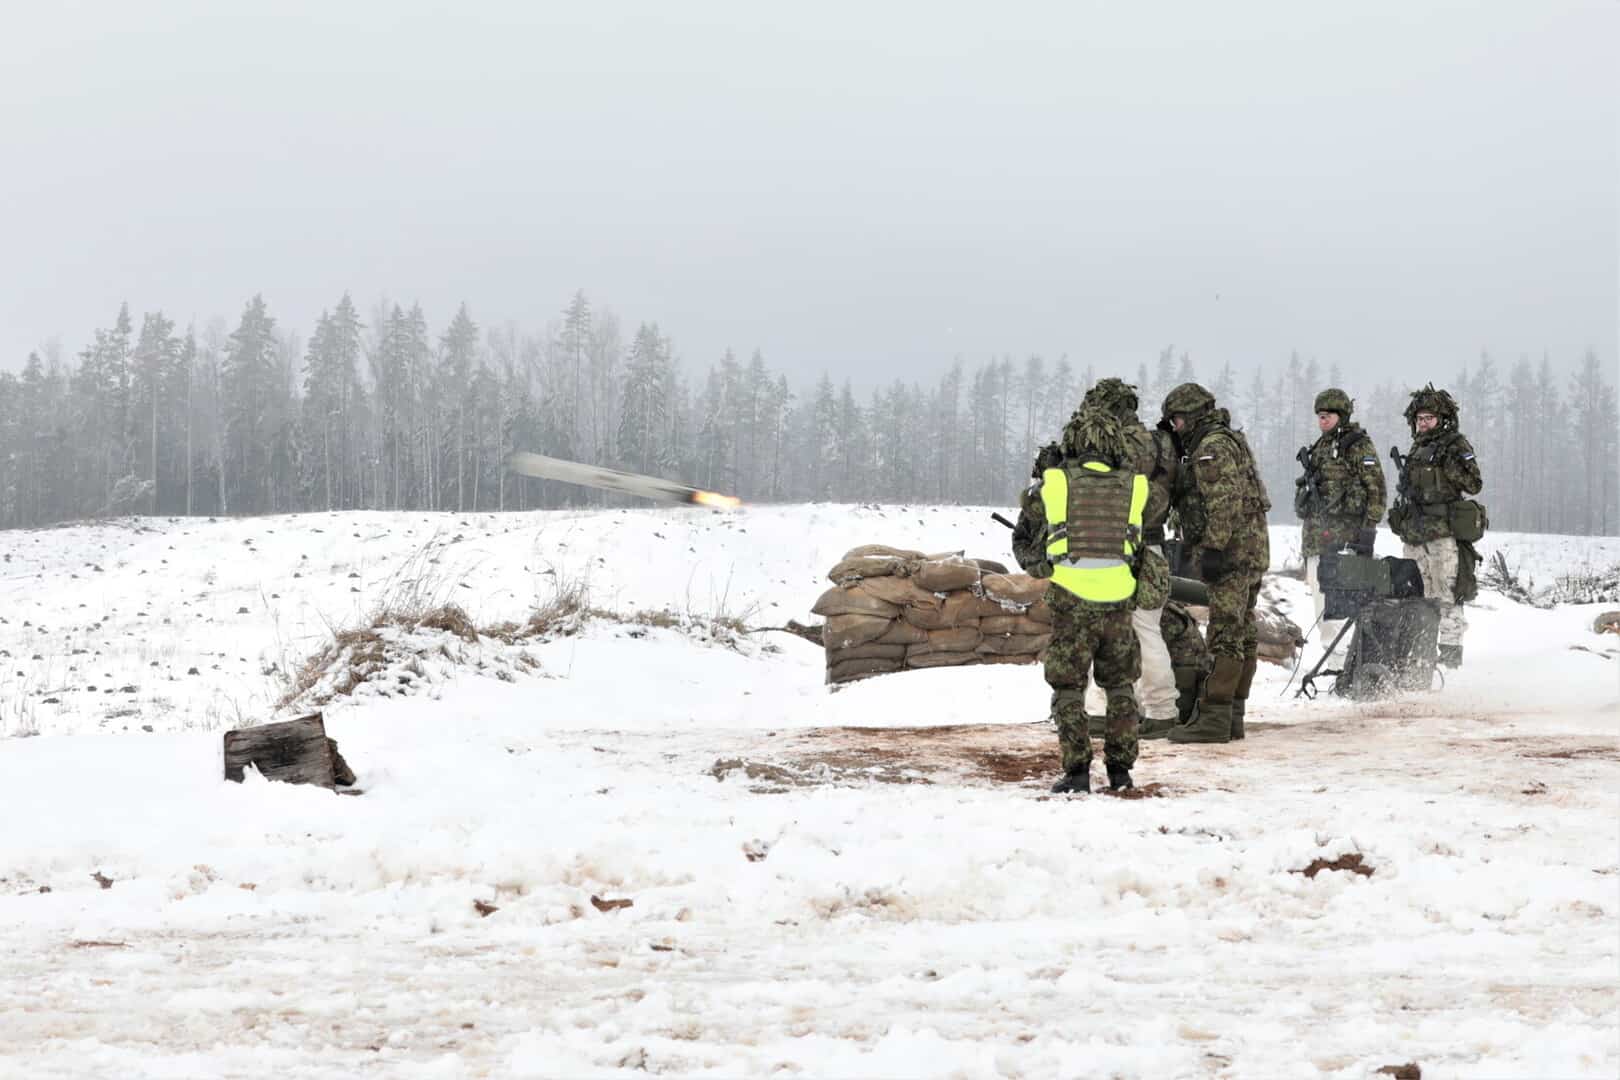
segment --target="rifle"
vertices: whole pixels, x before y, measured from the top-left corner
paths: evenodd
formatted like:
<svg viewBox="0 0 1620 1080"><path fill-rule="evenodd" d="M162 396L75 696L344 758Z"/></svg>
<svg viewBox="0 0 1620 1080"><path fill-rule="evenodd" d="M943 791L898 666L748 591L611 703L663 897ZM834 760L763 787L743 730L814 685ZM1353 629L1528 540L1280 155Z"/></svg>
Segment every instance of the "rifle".
<svg viewBox="0 0 1620 1080"><path fill-rule="evenodd" d="M1302 446L1296 454L1296 459L1304 473L1296 481L1296 512L1301 519L1318 516L1326 510L1320 486L1320 471L1312 463L1311 446Z"/></svg>
<svg viewBox="0 0 1620 1080"><path fill-rule="evenodd" d="M1411 455L1402 455L1398 447L1392 446L1390 452L1391 459L1397 470L1397 501L1390 514L1393 519L1394 509L1403 508L1414 515L1412 527L1414 533L1420 533L1423 514L1422 505L1414 499L1409 475L1406 466Z"/></svg>

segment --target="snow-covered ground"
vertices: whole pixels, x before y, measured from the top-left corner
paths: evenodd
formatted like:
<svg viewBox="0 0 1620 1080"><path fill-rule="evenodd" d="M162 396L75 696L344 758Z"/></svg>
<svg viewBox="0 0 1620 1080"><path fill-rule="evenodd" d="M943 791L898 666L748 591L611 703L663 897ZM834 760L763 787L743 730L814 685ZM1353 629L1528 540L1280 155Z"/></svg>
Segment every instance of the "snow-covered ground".
<svg viewBox="0 0 1620 1080"><path fill-rule="evenodd" d="M1374 1076L1381 1066L1418 1062L1425 1076L1604 1076L1620 1069L1620 647L1589 629L1597 606L1537 610L1486 592L1472 611L1466 663L1443 692L1363 705L1294 699L1285 669L1263 666L1244 743L1197 749L1147 743L1135 775L1149 798L1049 799L1056 757L1039 670L1016 666L946 668L879 678L828 693L820 651L793 635L702 633L716 614L761 627L802 620L843 551L870 542L1003 559L1008 536L983 508L806 505L725 514L679 509L456 515L353 513L213 521L152 519L0 534L0 733L0 765L0 1076L530 1076L659 1072L683 1075ZM481 626L512 619L576 586L620 618L514 646L483 640L425 660L421 676L327 703L325 713L364 794L219 779L220 731L267 718L304 659L378 609L434 599L458 602ZM1620 540L1494 535L1483 546L1537 579L1620 563ZM1276 529L1276 561L1297 550L1297 529ZM1355 854L1367 870L1299 871ZM1298 582L1284 581L1297 614L1309 606Z"/></svg>

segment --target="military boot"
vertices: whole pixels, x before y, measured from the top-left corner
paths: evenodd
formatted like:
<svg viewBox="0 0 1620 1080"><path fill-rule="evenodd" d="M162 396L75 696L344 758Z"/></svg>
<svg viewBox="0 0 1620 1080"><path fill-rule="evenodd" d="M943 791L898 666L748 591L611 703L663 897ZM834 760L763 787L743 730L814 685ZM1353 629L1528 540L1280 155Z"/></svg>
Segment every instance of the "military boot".
<svg viewBox="0 0 1620 1080"><path fill-rule="evenodd" d="M1232 708L1231 738L1234 742L1245 738L1244 725L1246 704L1257 669L1258 661L1256 656L1250 656L1245 659L1238 683L1233 695Z"/></svg>
<svg viewBox="0 0 1620 1080"><path fill-rule="evenodd" d="M1220 656L1215 658L1213 670L1207 678L1193 718L1188 724L1179 726L1170 732L1169 739L1177 743L1225 743L1230 741L1233 709L1233 696L1242 675L1243 660Z"/></svg>
<svg viewBox="0 0 1620 1080"><path fill-rule="evenodd" d="M1132 789L1134 785L1129 770L1123 765L1108 763L1106 767L1110 789L1115 791Z"/></svg>
<svg viewBox="0 0 1620 1080"><path fill-rule="evenodd" d="M1144 718L1138 734L1139 739L1156 739L1166 737L1177 724L1187 724L1195 713L1202 671L1196 666L1175 666L1174 673L1178 694L1177 706L1178 716L1170 719Z"/></svg>
<svg viewBox="0 0 1620 1080"><path fill-rule="evenodd" d="M1138 739L1157 739L1166 737L1179 721L1177 717L1160 718L1144 717L1141 722L1138 731Z"/></svg>
<svg viewBox="0 0 1620 1080"><path fill-rule="evenodd" d="M1438 647L1438 663L1442 666L1454 669L1459 668L1462 662L1462 644L1450 645L1441 643Z"/></svg>
<svg viewBox="0 0 1620 1080"><path fill-rule="evenodd" d="M1065 773L1050 789L1053 794L1075 794L1090 793L1090 769L1089 765Z"/></svg>

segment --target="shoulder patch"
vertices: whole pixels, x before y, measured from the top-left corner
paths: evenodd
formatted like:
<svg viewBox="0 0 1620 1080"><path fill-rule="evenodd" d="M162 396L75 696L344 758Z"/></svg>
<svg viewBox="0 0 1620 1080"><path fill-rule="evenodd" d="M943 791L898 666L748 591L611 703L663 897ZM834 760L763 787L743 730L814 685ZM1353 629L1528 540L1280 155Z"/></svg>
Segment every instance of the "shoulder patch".
<svg viewBox="0 0 1620 1080"><path fill-rule="evenodd" d="M1377 465L1377 458L1374 456L1365 456L1362 461L1362 465Z"/></svg>
<svg viewBox="0 0 1620 1080"><path fill-rule="evenodd" d="M1200 457L1196 460L1203 461L1210 461L1214 460L1214 454L1209 454Z"/></svg>
<svg viewBox="0 0 1620 1080"><path fill-rule="evenodd" d="M1472 451L1463 453L1460 457L1464 461L1473 460L1476 456Z"/></svg>

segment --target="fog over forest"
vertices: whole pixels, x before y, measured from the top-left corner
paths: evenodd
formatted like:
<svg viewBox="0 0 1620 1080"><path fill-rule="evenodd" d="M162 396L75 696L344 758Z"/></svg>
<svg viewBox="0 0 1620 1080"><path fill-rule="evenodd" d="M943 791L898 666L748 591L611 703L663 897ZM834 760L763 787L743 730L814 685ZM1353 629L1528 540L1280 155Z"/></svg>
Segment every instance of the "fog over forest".
<svg viewBox="0 0 1620 1080"><path fill-rule="evenodd" d="M566 493L501 477L502 454L527 448L672 475L752 497L1006 502L1090 379L1116 373L1141 384L1149 415L1171 381L1192 374L1215 387L1260 448L1278 516L1288 516L1294 450L1310 436L1309 397L1330 381L1352 392L1381 451L1408 440L1398 417L1407 391L1432 379L1460 397L1498 528L1616 530L1616 105L1608 63L1617 9L1593 2L1370 4L1335 11L1257 0L1234 9L1204 5L823 6L793 14L736 3L485 4L455 14L407 3L212 5L175 1L137 8L103 3L21 12L0 77L0 113L11 163L0 209L0 526L104 512L215 513L348 506L555 505Z"/></svg>

